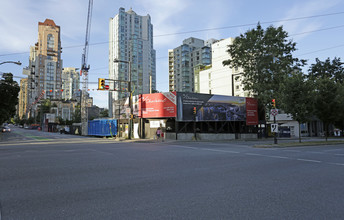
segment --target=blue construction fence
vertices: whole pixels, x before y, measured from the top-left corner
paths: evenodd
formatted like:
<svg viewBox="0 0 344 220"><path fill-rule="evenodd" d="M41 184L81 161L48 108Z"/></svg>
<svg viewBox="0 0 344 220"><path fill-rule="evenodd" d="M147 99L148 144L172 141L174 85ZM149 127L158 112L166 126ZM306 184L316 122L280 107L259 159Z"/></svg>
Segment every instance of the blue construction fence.
<svg viewBox="0 0 344 220"><path fill-rule="evenodd" d="M88 122L88 135L93 136L101 136L105 137L112 136L116 136L117 134L117 120L113 119L97 119Z"/></svg>

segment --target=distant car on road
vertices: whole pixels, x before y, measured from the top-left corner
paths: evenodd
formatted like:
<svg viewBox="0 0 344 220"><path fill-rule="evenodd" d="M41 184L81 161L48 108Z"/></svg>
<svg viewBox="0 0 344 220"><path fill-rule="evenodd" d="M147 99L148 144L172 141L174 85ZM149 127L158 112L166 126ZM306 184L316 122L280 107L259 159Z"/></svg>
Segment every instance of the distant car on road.
<svg viewBox="0 0 344 220"><path fill-rule="evenodd" d="M1 126L1 131L4 132L9 132L12 130L7 126L3 126L2 128Z"/></svg>

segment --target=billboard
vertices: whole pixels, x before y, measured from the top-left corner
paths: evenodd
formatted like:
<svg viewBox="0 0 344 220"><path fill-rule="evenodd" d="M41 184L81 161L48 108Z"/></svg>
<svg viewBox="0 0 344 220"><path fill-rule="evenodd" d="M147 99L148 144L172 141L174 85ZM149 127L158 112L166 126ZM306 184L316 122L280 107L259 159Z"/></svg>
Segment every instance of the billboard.
<svg viewBox="0 0 344 220"><path fill-rule="evenodd" d="M177 92L177 107L178 105L177 120L180 121L242 121L246 121L247 110L246 107L246 98L244 97L229 96L217 95L205 94L191 93ZM251 104L249 109L250 115L249 119L250 120L250 125L254 125L253 119L257 118L257 122L258 124L257 109L254 112L254 100L249 99ZM194 108L196 108L196 114L194 114Z"/></svg>
<svg viewBox="0 0 344 220"><path fill-rule="evenodd" d="M246 125L257 125L258 123L258 104L257 99L246 97Z"/></svg>
<svg viewBox="0 0 344 220"><path fill-rule="evenodd" d="M138 116L142 118L157 118L176 117L176 92L167 92L163 93L159 93L145 94L139 95L138 104Z"/></svg>

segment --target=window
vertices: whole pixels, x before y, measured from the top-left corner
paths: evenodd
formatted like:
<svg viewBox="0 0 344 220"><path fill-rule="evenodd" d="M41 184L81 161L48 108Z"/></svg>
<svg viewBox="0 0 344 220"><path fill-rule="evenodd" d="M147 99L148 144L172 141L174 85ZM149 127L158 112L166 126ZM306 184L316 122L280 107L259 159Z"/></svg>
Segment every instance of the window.
<svg viewBox="0 0 344 220"><path fill-rule="evenodd" d="M54 47L54 36L51 34L50 33L47 37L47 48L49 49L53 49Z"/></svg>

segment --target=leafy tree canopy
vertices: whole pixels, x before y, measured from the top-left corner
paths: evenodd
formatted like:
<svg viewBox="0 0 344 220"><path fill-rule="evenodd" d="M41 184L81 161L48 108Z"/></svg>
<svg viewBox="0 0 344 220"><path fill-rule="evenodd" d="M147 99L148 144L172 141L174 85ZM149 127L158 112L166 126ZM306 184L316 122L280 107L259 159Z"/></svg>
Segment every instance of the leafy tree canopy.
<svg viewBox="0 0 344 220"><path fill-rule="evenodd" d="M259 23L256 28L248 31L245 33L234 39L233 44L228 46L229 47L228 52L231 58L223 62L224 65L228 65L232 68L242 68L244 90L248 91L257 98L260 102L266 106L270 103L272 98L276 98L277 99L280 94L280 88L286 77L294 71L299 71L300 69L306 62L305 60L300 60L292 56L292 52L296 51L296 44L292 40L288 40L288 33L281 27L276 28L271 26L264 30Z"/></svg>
<svg viewBox="0 0 344 220"><path fill-rule="evenodd" d="M108 109L106 109L100 112L100 117L105 118L105 117L109 117L109 114Z"/></svg>
<svg viewBox="0 0 344 220"><path fill-rule="evenodd" d="M20 90L20 88L17 82L13 80L13 74L11 73L4 73L1 79L0 80L0 104L1 102L0 109L0 124L1 124L8 120L15 115L16 110L16 106L18 103L18 94Z"/></svg>
<svg viewBox="0 0 344 220"><path fill-rule="evenodd" d="M326 138L328 134L328 124L336 122L344 122L344 115L343 111L344 103L344 73L342 65L343 65L339 58L334 58L331 62L330 58L329 58L324 61L320 61L319 59L316 59L316 63L311 65L308 75L309 79L314 82L315 88L314 104L313 106L315 115L325 124L326 134Z"/></svg>
<svg viewBox="0 0 344 220"><path fill-rule="evenodd" d="M309 70L309 78L315 80L319 78L323 78L321 79L328 78L333 79L338 83L343 84L344 82L344 69L342 65L343 64L340 59L340 58L335 57L332 61L328 58L324 61L320 61L317 57L316 59L316 63L311 65L310 69Z"/></svg>
<svg viewBox="0 0 344 220"><path fill-rule="evenodd" d="M314 87L312 81L308 80L304 74L300 71L298 72L294 72L287 77L285 81L281 86L280 107L287 113L291 114L294 120L299 121L299 142L301 142L301 136L300 123L304 123L310 120L313 115L313 109Z"/></svg>

